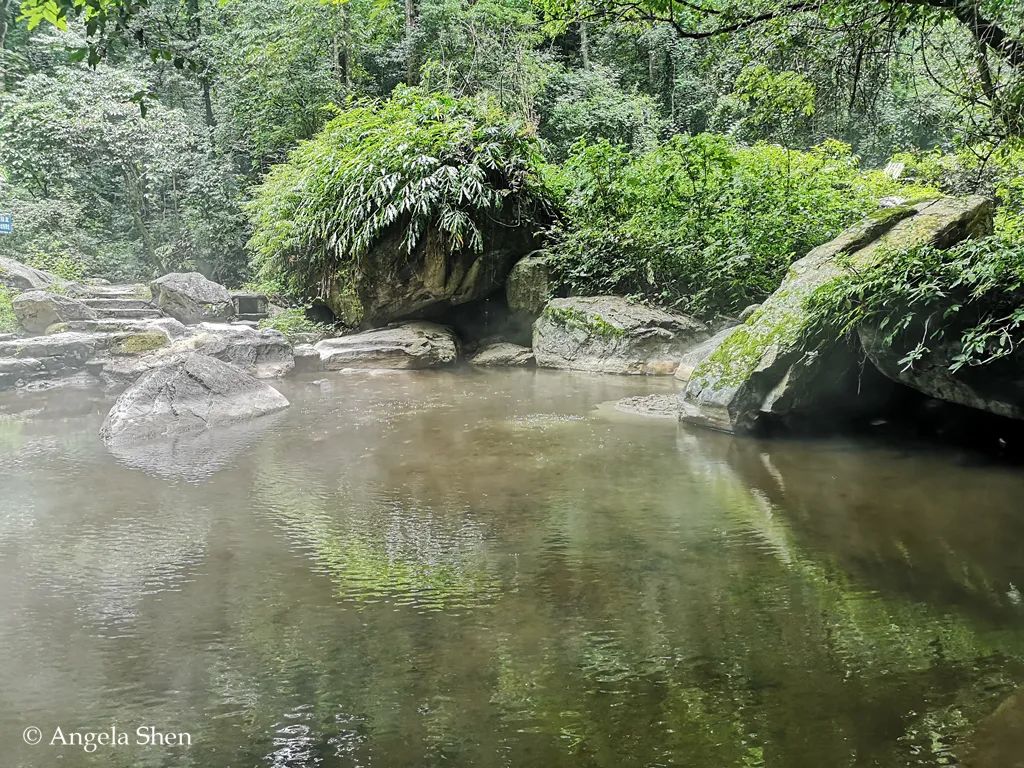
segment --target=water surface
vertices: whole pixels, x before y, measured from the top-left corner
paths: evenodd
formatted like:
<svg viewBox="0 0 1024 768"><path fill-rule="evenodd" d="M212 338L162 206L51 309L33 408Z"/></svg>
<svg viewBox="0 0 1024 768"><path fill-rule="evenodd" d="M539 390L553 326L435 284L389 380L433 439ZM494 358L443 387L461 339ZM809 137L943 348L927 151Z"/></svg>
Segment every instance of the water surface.
<svg viewBox="0 0 1024 768"><path fill-rule="evenodd" d="M0 704L0 765L21 768L100 766L224 768L334 766L688 766L694 768L1021 765L1024 712L1024 586L1024 473L957 453L850 441L761 442L687 430L671 422L618 414L601 404L624 396L671 390L670 381L543 372L336 374L276 383L293 403L283 414L213 434L111 456L96 435L109 399L80 392L0 400ZM23 743L25 727L38 726L48 742L56 729L188 732L192 747L113 746L96 750Z"/></svg>

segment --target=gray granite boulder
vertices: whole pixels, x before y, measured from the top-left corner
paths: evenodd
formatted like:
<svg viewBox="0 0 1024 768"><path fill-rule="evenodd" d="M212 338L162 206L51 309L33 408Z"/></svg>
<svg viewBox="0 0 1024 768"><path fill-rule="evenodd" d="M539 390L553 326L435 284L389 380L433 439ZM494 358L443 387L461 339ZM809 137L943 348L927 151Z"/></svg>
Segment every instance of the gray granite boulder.
<svg viewBox="0 0 1024 768"><path fill-rule="evenodd" d="M709 336L710 332L705 324L688 316L642 305L616 296L562 298L550 300L535 324L533 331L533 350L538 366L576 370L624 374L672 375L684 354Z"/></svg>
<svg viewBox="0 0 1024 768"><path fill-rule="evenodd" d="M195 324L206 321L227 320L235 314L235 307L230 294L225 287L208 279L200 273L169 273L149 283L153 301L162 312L186 324Z"/></svg>
<svg viewBox="0 0 1024 768"><path fill-rule="evenodd" d="M40 290L32 290L16 296L13 301L13 310L22 328L31 333L42 334L52 325L78 320L93 320L97 318L96 311L84 303L71 297Z"/></svg>
<svg viewBox="0 0 1024 768"><path fill-rule="evenodd" d="M0 285L15 291L45 290L55 283L60 282L59 278L51 273L36 269L11 259L0 257Z"/></svg>
<svg viewBox="0 0 1024 768"><path fill-rule="evenodd" d="M511 310L535 318L541 313L552 295L554 286L548 260L542 256L531 255L519 260L512 268L506 281L505 292L507 305Z"/></svg>
<svg viewBox="0 0 1024 768"><path fill-rule="evenodd" d="M276 390L237 367L207 355L193 354L146 374L120 395L104 421L100 433L105 443L151 440L210 429L247 420L283 409L289 405L287 399Z"/></svg>

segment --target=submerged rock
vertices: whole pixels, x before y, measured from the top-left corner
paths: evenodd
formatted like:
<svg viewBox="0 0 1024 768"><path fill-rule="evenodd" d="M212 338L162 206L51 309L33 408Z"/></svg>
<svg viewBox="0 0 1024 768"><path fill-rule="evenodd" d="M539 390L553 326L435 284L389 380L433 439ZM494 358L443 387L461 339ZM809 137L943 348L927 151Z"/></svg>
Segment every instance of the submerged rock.
<svg viewBox="0 0 1024 768"><path fill-rule="evenodd" d="M617 411L649 417L671 419L678 419L681 409L681 402L679 394L651 394L653 395L627 397L616 402L614 406Z"/></svg>
<svg viewBox="0 0 1024 768"><path fill-rule="evenodd" d="M543 367L623 374L671 375L677 368L681 357L710 334L705 324L688 316L638 304L616 296L556 298L549 302L534 325L533 348L538 365Z"/></svg>
<svg viewBox="0 0 1024 768"><path fill-rule="evenodd" d="M869 266L893 250L928 244L946 248L967 237L988 231L991 225L991 202L978 196L963 198L943 198L909 207L887 209L859 223L830 242L817 247L793 264L779 289L695 368L686 390L686 421L730 432L751 432L766 418L789 425L812 419L817 426L872 407L871 396L884 397L883 391L863 387L859 349L842 343L819 344L828 334L816 339L806 338L812 321L806 302L819 289L844 274L845 269Z"/></svg>
<svg viewBox="0 0 1024 768"><path fill-rule="evenodd" d="M434 314L441 310L485 298L501 288L513 263L534 248L533 226L525 224L511 214L491 219L483 234L483 249L479 253L467 248L450 253L440 233L430 229L411 255L405 248L405 226L396 226L381 238L365 253L331 279L327 303L337 318L349 326L380 326L397 320Z"/></svg>
<svg viewBox="0 0 1024 768"><path fill-rule="evenodd" d="M34 290L19 294L13 301L13 310L22 328L31 333L42 334L52 325L79 320L93 320L97 318L96 311L81 301L70 297L41 290Z"/></svg>
<svg viewBox="0 0 1024 768"><path fill-rule="evenodd" d="M429 322L414 322L377 330L322 340L315 345L324 370L338 370L347 368L418 369L442 366L454 363L458 355L458 342L453 332L446 327Z"/></svg>
<svg viewBox="0 0 1024 768"><path fill-rule="evenodd" d="M0 257L0 286L19 291L45 290L54 284L61 282L55 274L36 269L11 259Z"/></svg>
<svg viewBox="0 0 1024 768"><path fill-rule="evenodd" d="M235 309L231 295L225 287L208 279L197 271L192 273L171 273L154 280L150 285L153 301L160 310L186 324L195 324L205 321L227 320L234 315Z"/></svg>
<svg viewBox="0 0 1024 768"><path fill-rule="evenodd" d="M489 366L522 367L531 366L535 363L533 352L530 348L507 342L500 342L486 346L470 358L469 363L478 366Z"/></svg>
<svg viewBox="0 0 1024 768"><path fill-rule="evenodd" d="M207 355L194 354L148 373L121 394L106 417L100 433L105 442L149 440L204 430L253 418L280 410L289 405L287 399L273 388L234 366Z"/></svg>
<svg viewBox="0 0 1024 768"><path fill-rule="evenodd" d="M535 318L542 312L553 292L553 281L547 259L542 256L527 256L516 263L512 268L506 281L505 292L507 305L512 310Z"/></svg>

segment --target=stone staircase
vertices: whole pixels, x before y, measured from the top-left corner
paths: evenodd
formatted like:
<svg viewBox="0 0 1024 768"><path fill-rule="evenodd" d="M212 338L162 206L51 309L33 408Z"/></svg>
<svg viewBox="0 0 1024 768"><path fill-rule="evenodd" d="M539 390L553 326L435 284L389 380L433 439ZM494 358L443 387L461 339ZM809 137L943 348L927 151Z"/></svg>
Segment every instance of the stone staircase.
<svg viewBox="0 0 1024 768"><path fill-rule="evenodd" d="M88 287L88 293L79 300L95 310L100 319L106 320L115 319L134 320L159 318L164 316L151 301L149 290L145 285L97 285Z"/></svg>

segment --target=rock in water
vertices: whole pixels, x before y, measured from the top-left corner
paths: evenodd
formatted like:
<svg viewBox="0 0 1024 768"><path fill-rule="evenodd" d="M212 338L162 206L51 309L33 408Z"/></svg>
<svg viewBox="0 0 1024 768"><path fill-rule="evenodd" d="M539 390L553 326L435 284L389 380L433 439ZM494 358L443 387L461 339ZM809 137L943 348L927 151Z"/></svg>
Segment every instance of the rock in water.
<svg viewBox="0 0 1024 768"><path fill-rule="evenodd" d="M688 316L638 304L616 296L555 298L549 302L534 325L533 346L537 364L543 367L623 374L670 375L674 373L682 355L710 335L706 325Z"/></svg>
<svg viewBox="0 0 1024 768"><path fill-rule="evenodd" d="M80 320L94 320L98 317L96 311L77 299L40 290L33 290L16 296L13 302L13 310L21 326L29 333L43 334L51 325Z"/></svg>
<svg viewBox="0 0 1024 768"><path fill-rule="evenodd" d="M451 253L446 246L444 237L431 228L411 255L405 248L405 227L395 227L331 280L327 303L336 316L348 326L377 326L483 299L501 288L513 263L534 248L533 226L526 225L511 213L490 219L483 233L483 250L478 253L468 248Z"/></svg>
<svg viewBox="0 0 1024 768"><path fill-rule="evenodd" d="M11 259L0 257L0 286L19 291L45 290L55 283L59 282L57 276L51 273L36 269Z"/></svg>
<svg viewBox="0 0 1024 768"><path fill-rule="evenodd" d="M820 426L875 407L869 392L862 388L859 349L836 341L810 354L828 334L819 339L806 338L812 321L806 302L820 288L843 275L847 267L864 268L893 251L926 244L945 248L967 237L990 230L992 207L988 199L976 196L964 198L943 198L907 207L886 209L854 226L834 240L816 248L794 263L779 289L697 366L687 384L685 421L730 432L753 432L765 419L793 426L805 421ZM874 391L880 398L888 392Z"/></svg>
<svg viewBox="0 0 1024 768"><path fill-rule="evenodd" d="M348 368L392 369L422 369L452 364L458 357L458 343L453 331L443 326L426 322L415 322L341 337L326 339L317 343L314 348L319 352L323 370L338 370Z"/></svg>
<svg viewBox="0 0 1024 768"><path fill-rule="evenodd" d="M551 296L553 289L553 283L547 260L541 256L527 256L516 263L509 274L506 283L506 301L509 309L535 319L541 313Z"/></svg>
<svg viewBox="0 0 1024 768"><path fill-rule="evenodd" d="M701 342L683 355L675 372L675 379L685 382L689 380L697 366L701 363L727 338L731 335L738 326L733 326L720 331L710 338Z"/></svg>
<svg viewBox="0 0 1024 768"><path fill-rule="evenodd" d="M507 342L499 342L485 347L474 355L469 361L472 365L488 367L525 367L534 365L534 355L530 348Z"/></svg>
<svg viewBox="0 0 1024 768"><path fill-rule="evenodd" d="M150 285L154 302L160 310L186 324L194 324L206 321L226 320L232 317L235 311L231 295L224 286L209 280L200 273L171 273L154 280Z"/></svg>
<svg viewBox="0 0 1024 768"><path fill-rule="evenodd" d="M168 365L151 371L122 393L106 417L100 433L105 442L149 440L203 430L246 420L283 409L289 405L287 399L273 388L236 367L205 355L193 354Z"/></svg>

